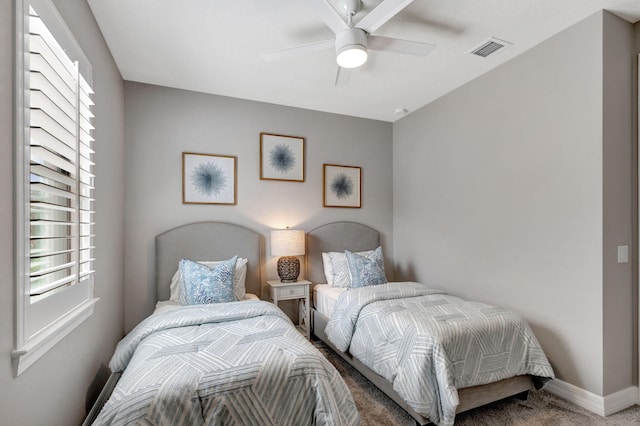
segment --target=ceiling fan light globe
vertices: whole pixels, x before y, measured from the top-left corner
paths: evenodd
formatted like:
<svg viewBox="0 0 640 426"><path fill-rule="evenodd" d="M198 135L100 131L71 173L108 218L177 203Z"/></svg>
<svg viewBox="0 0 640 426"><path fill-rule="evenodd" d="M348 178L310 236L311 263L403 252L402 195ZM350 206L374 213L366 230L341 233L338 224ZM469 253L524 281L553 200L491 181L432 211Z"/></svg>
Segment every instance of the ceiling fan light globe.
<svg viewBox="0 0 640 426"><path fill-rule="evenodd" d="M364 64L367 60L368 55L367 50L364 46L360 45L350 45L342 48L338 53L336 59L338 65L343 68L356 68Z"/></svg>

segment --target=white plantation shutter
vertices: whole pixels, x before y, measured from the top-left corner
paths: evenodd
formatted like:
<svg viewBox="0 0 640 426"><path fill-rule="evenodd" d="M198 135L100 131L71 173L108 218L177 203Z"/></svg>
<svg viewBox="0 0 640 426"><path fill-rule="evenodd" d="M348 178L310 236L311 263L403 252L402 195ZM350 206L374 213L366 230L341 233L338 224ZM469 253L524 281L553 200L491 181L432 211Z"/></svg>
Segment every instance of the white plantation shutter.
<svg viewBox="0 0 640 426"><path fill-rule="evenodd" d="M19 115L18 184L24 186L17 191L25 198L19 203L18 214L25 219L17 228L19 251L25 256L17 260L19 274L18 281L16 349L13 354L15 371L19 374L44 352L91 314L95 300L93 296L94 251L94 191L93 108L90 65L49 0L35 0L24 4L19 19L23 26L18 48L18 58L24 59L18 105L21 111Z"/></svg>
<svg viewBox="0 0 640 426"><path fill-rule="evenodd" d="M93 152L92 122L93 91L79 71L78 64L70 59L32 7L29 18L29 41L30 173L30 296L33 302L46 297L63 288L90 278L93 271ZM80 178L82 172L84 180Z"/></svg>

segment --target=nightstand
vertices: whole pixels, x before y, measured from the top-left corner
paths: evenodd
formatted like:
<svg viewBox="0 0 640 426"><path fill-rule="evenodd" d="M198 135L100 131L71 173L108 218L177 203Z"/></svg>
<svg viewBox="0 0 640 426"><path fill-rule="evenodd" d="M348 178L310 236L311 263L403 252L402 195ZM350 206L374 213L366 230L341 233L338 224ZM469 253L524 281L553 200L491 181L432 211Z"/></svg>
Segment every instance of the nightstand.
<svg viewBox="0 0 640 426"><path fill-rule="evenodd" d="M267 283L270 288L271 296L273 303L277 305L280 300L290 300L299 299L299 321L298 330L308 339L310 339L310 288L311 282L306 280L300 280L295 282L285 283L278 280L268 280Z"/></svg>

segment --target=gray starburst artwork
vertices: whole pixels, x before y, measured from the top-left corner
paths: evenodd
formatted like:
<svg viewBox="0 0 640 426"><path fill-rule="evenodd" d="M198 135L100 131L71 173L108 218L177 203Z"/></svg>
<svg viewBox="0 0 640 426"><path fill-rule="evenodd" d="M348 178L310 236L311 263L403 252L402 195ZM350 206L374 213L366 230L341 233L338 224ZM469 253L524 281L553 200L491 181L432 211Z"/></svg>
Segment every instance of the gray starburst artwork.
<svg viewBox="0 0 640 426"><path fill-rule="evenodd" d="M284 144L278 144L273 146L269 152L269 165L275 170L281 173L287 173L291 171L295 165L295 156L293 152L290 147Z"/></svg>
<svg viewBox="0 0 640 426"><path fill-rule="evenodd" d="M191 182L198 193L207 196L219 195L222 190L226 187L227 182L227 178L222 168L212 162L205 162L207 163L202 163L195 167L191 175Z"/></svg>
<svg viewBox="0 0 640 426"><path fill-rule="evenodd" d="M343 200L349 197L353 194L354 188L353 180L348 176L344 173L337 173L333 178L331 182L329 187L331 192L339 199Z"/></svg>

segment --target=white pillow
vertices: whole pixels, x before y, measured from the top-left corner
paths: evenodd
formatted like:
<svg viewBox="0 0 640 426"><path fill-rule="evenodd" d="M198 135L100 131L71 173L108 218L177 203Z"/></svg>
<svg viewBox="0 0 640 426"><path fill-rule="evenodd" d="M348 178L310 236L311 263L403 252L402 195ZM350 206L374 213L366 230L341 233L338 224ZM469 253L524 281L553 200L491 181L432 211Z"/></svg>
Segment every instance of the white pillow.
<svg viewBox="0 0 640 426"><path fill-rule="evenodd" d="M247 265L248 259L239 257L236 262L234 281L234 292L236 300L244 300L246 292L245 282L246 280ZM178 302L179 300L180 288L182 285L181 275L177 269L172 278L170 285L170 298L169 300ZM210 267L218 265L225 261L197 261L197 262Z"/></svg>
<svg viewBox="0 0 640 426"><path fill-rule="evenodd" d="M328 252L326 253L322 252L323 262L323 266L327 283L332 287L343 288L347 288L351 287L351 278L347 263L346 254L343 252ZM364 256L369 256L374 250L367 250L369 251L356 252L356 254Z"/></svg>
<svg viewBox="0 0 640 426"><path fill-rule="evenodd" d="M323 263L323 267L326 280L326 282L329 286L333 286L333 271L332 262L330 257L328 253L323 252L322 255Z"/></svg>

